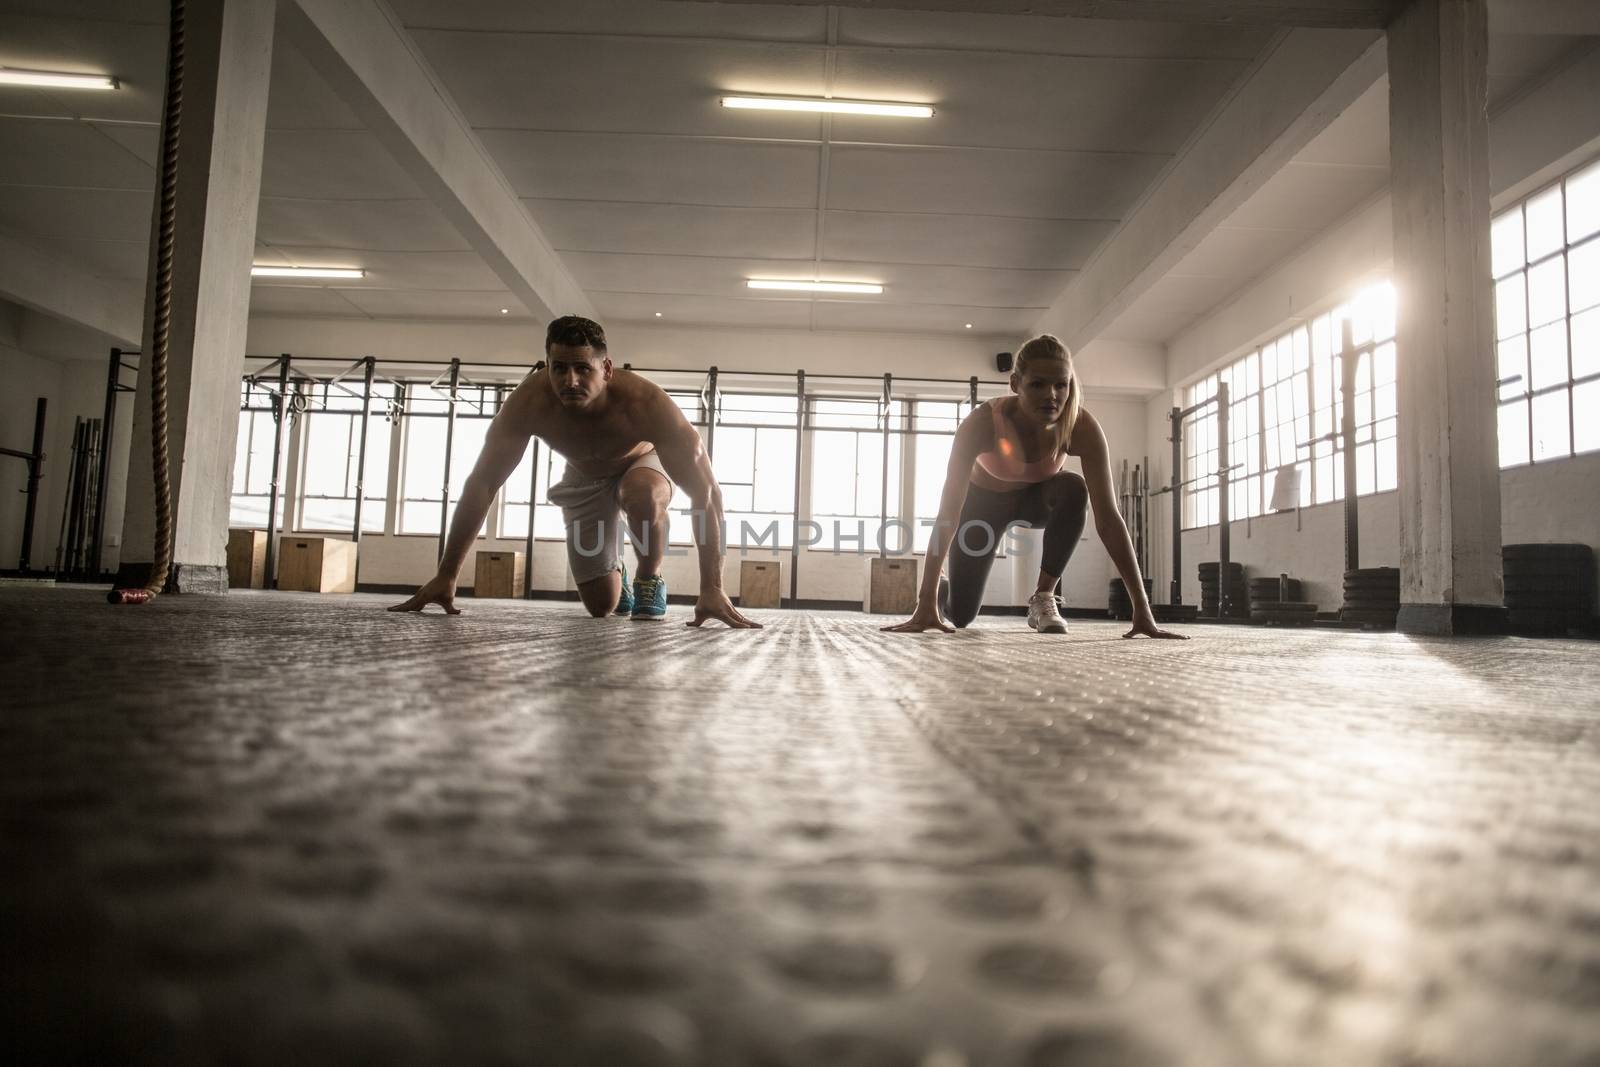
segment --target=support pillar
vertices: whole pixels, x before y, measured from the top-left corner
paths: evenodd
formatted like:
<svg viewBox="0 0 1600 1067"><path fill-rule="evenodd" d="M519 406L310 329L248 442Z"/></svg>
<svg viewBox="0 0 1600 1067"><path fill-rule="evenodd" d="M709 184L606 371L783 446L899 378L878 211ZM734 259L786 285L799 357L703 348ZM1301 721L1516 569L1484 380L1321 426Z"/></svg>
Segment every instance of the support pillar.
<svg viewBox="0 0 1600 1067"><path fill-rule="evenodd" d="M213 0L188 4L186 15L168 368L169 414L168 431L175 538L169 592L227 592L226 539L250 294L249 270L254 251L276 0ZM148 575L154 555L154 494L151 474L149 371L153 342L157 241L152 237L143 344L123 531L124 551L118 585L139 585Z"/></svg>
<svg viewBox="0 0 1600 1067"><path fill-rule="evenodd" d="M1490 633L1503 628L1500 507L1489 245L1490 211L1487 114L1488 38L1486 0L1410 0L1389 28L1391 174L1396 284L1399 296L1399 495L1401 558L1401 631L1420 634Z"/></svg>

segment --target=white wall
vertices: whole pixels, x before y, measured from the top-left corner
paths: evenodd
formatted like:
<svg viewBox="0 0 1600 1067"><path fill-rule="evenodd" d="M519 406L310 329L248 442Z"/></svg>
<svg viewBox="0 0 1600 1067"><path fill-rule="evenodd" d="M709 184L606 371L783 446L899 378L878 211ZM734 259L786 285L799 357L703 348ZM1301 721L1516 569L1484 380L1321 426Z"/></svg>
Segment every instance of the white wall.
<svg viewBox="0 0 1600 1067"><path fill-rule="evenodd" d="M104 415L105 364L84 360L51 360L0 340L0 380L7 384L0 392L0 446L27 451L31 448L36 400L43 395L47 401L45 454L30 562L33 571L54 568L67 492L75 417L99 419ZM13 570L18 566L25 506L26 465L20 460L8 457L0 459L0 570ZM106 529L108 540L117 541L121 526L129 442L131 437L131 408L124 394L113 439L111 476L108 483ZM105 566L113 570L117 565L119 548L108 547ZM26 331L12 339L26 343Z"/></svg>
<svg viewBox="0 0 1600 1067"><path fill-rule="evenodd" d="M1303 581L1306 599L1332 611L1342 604L1344 502L1336 502L1302 510L1298 530L1295 513L1289 512L1231 523L1230 559L1243 564L1249 576L1274 576L1284 572ZM1590 454L1501 472L1503 544L1562 542L1585 543L1600 551L1600 454ZM1361 567L1398 567L1398 497L1394 491L1359 498ZM1216 526L1184 532L1184 602L1199 604L1198 562L1220 558ZM1165 586L1160 586L1162 602L1166 600Z"/></svg>
<svg viewBox="0 0 1600 1067"><path fill-rule="evenodd" d="M1146 446L1152 454L1152 485L1167 483L1171 472L1168 413L1174 402L1175 390L1304 321L1392 269L1391 200L1386 193L1366 203L1168 344L1168 386L1146 404ZM1600 47L1581 56L1491 117L1491 166L1495 205L1501 208L1600 152ZM1590 455L1506 471L1501 474L1504 542L1573 541L1600 547L1600 456ZM1342 598L1343 504L1337 503L1303 510L1298 530L1292 513L1233 523L1230 555L1255 575L1290 574L1307 583L1307 598L1332 609ZM1398 499L1393 492L1361 499L1361 565L1398 566ZM1216 527L1184 532L1184 602L1199 603L1197 563L1217 559ZM1170 508L1165 496L1152 508L1152 526L1159 529L1152 570L1163 602L1170 579Z"/></svg>
<svg viewBox="0 0 1600 1067"><path fill-rule="evenodd" d="M45 450L48 458L44 468L34 525L30 564L37 571L53 558L60 511L56 500L65 484L53 459L59 455L55 430L60 424L61 369L57 364L33 357L10 344L0 344L0 370L7 387L0 391L0 446L25 451L31 450L37 398L44 397L47 401ZM25 509L26 465L21 459L0 457L0 569L11 570L18 566Z"/></svg>

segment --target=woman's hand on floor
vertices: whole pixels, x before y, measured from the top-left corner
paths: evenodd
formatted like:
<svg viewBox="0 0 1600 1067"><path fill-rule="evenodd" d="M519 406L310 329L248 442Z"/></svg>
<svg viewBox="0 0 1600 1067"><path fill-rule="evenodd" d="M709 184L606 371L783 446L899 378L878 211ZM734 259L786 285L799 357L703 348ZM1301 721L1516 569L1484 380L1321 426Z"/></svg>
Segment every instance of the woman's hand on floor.
<svg viewBox="0 0 1600 1067"><path fill-rule="evenodd" d="M940 615L937 605L925 605L919 602L918 606L908 621L898 624L884 626L880 628L883 632L902 633L919 633L934 629L947 633L954 633L954 628L944 621Z"/></svg>
<svg viewBox="0 0 1600 1067"><path fill-rule="evenodd" d="M1187 635L1161 629L1157 624L1152 614L1147 614L1135 620L1132 628L1124 635L1125 639L1143 636L1159 639L1185 640L1189 639Z"/></svg>
<svg viewBox="0 0 1600 1067"><path fill-rule="evenodd" d="M403 603L391 606L387 610L394 612L421 612L430 603L437 603L450 615L459 615L462 611L455 607L454 600L456 589L456 582L444 575L437 575L421 587L415 595Z"/></svg>

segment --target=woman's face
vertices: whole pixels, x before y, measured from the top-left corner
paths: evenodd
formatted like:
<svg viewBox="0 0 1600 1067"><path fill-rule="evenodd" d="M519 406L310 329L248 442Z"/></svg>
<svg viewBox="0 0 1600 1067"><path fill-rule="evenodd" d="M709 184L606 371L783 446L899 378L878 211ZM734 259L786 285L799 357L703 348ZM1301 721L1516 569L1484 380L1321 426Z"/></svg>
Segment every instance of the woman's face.
<svg viewBox="0 0 1600 1067"><path fill-rule="evenodd" d="M1064 415L1072 384L1068 361L1064 359L1035 359L1028 360L1026 369L1013 374L1011 378L1011 388L1019 397L1019 411L1029 420L1045 426L1053 425Z"/></svg>

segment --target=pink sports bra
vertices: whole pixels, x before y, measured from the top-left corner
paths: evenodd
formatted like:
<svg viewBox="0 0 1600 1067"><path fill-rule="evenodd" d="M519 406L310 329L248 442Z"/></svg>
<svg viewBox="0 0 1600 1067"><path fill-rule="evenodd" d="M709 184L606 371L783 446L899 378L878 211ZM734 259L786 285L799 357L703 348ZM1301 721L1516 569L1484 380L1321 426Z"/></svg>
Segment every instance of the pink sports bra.
<svg viewBox="0 0 1600 1067"><path fill-rule="evenodd" d="M998 480L1030 484L1044 481L1060 471L1066 460L1065 450L1052 457L1029 463L1023 459L1024 451L1019 437L1011 421L1002 416L999 399L986 402L993 416L995 431L995 446L993 450L982 453L977 457L977 464L987 473Z"/></svg>

